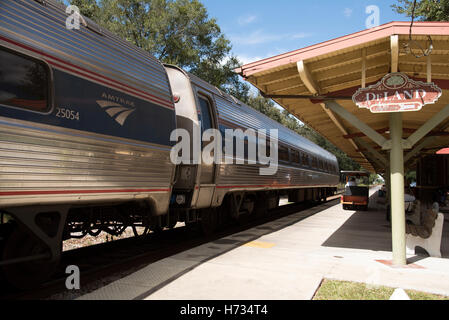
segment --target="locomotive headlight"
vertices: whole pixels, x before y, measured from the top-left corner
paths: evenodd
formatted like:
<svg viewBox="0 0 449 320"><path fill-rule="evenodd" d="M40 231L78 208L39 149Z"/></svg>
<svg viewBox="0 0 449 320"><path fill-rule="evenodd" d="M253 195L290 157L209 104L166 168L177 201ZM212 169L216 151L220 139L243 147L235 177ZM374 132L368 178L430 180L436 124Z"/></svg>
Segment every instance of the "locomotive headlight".
<svg viewBox="0 0 449 320"><path fill-rule="evenodd" d="M182 194L180 194L176 196L176 203L179 205L185 204L186 200L186 196Z"/></svg>

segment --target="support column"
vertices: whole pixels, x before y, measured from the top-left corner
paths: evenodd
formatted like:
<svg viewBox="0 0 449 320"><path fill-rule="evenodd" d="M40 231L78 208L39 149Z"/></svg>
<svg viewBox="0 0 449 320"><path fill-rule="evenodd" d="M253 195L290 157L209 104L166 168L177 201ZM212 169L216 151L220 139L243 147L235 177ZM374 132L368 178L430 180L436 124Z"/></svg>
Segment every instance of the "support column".
<svg viewBox="0 0 449 320"><path fill-rule="evenodd" d="M386 199L386 203L390 205L391 206L391 173L389 167L387 167L386 170L385 177L385 181L387 192ZM390 220L391 222L391 218L390 216ZM389 208L391 209L391 207Z"/></svg>
<svg viewBox="0 0 449 320"><path fill-rule="evenodd" d="M404 167L403 158L402 135L403 131L402 124L402 113L392 113L390 116L390 133L392 145L390 153L391 197L391 214L392 236L393 262L394 265L406 265L406 247L405 240L406 236L404 194Z"/></svg>

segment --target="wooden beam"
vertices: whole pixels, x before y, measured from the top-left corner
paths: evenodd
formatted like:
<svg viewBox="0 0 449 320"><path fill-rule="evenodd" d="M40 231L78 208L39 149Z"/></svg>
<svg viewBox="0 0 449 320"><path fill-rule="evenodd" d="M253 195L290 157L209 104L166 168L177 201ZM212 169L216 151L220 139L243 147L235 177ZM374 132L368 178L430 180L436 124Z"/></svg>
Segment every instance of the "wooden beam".
<svg viewBox="0 0 449 320"><path fill-rule="evenodd" d="M346 52L333 57L321 59L317 61L311 62L308 63L308 68L314 72L318 72L331 69L342 66L355 63L360 63L361 59L360 51L357 50L349 52ZM385 56L390 47L388 40L379 44L371 46L366 48L366 54L368 60L381 56Z"/></svg>
<svg viewBox="0 0 449 320"><path fill-rule="evenodd" d="M441 111L436 114L423 125L414 133L406 140L408 148L412 148L415 144L423 138L437 126L447 119L449 116L449 105L448 103Z"/></svg>
<svg viewBox="0 0 449 320"><path fill-rule="evenodd" d="M265 85L273 83L284 80L288 80L292 78L297 78L298 76L298 71L296 67L297 66L279 71L274 72L266 75L255 78L255 82L260 85Z"/></svg>
<svg viewBox="0 0 449 320"><path fill-rule="evenodd" d="M325 102L327 108L328 108L350 123L364 133L368 137L382 147L387 141L383 136L367 125L359 119L336 102L334 101Z"/></svg>
<svg viewBox="0 0 449 320"><path fill-rule="evenodd" d="M344 136L345 139L349 139L358 137L362 137L367 136L362 132L358 132ZM379 134L383 134L390 130L390 128L384 128L376 130ZM416 129L408 128L404 128L403 131L405 133L412 133L416 132ZM434 133L437 135L438 135L438 133Z"/></svg>
<svg viewBox="0 0 449 320"><path fill-rule="evenodd" d="M321 92L320 88L312 76L305 64L303 60L297 62L297 65L299 74L302 81L307 88L311 93L318 96ZM324 103L320 103L320 105L323 110L337 127L345 136L349 133L332 111L328 109ZM356 151L360 148L355 143L351 138L349 141ZM363 158L364 158L368 161L363 153L360 152Z"/></svg>
<svg viewBox="0 0 449 320"><path fill-rule="evenodd" d="M434 142L437 139L434 137L427 137L411 151L406 155L404 157L404 163L406 163L413 157L418 153L421 151L430 144Z"/></svg>
<svg viewBox="0 0 449 320"><path fill-rule="evenodd" d="M302 81L309 91L313 94L320 94L320 90L318 86L315 82L315 81L311 75L303 60L297 62L297 66L300 77Z"/></svg>
<svg viewBox="0 0 449 320"><path fill-rule="evenodd" d="M374 148L368 143L367 143L361 139L355 139L359 145L361 145L366 148L369 153L376 159L378 164L380 164L380 167L384 167L388 166L388 160Z"/></svg>
<svg viewBox="0 0 449 320"><path fill-rule="evenodd" d="M401 56L400 63L401 64L412 64L427 65L427 62L428 56L424 57L416 58L415 56L411 55L407 55L405 56ZM447 66L449 63L447 54L443 55L444 54L436 54L432 51L431 57L431 61L434 66L437 65Z"/></svg>
<svg viewBox="0 0 449 320"><path fill-rule="evenodd" d="M391 72L398 72L399 54L399 36L397 35L391 35L390 39L391 53Z"/></svg>
<svg viewBox="0 0 449 320"><path fill-rule="evenodd" d="M262 91L268 94L275 94L279 92L284 92L291 89L295 88L295 92L300 92L307 88L300 82L300 78L298 76L295 78L293 78L281 81L267 85L262 86L264 90Z"/></svg>
<svg viewBox="0 0 449 320"><path fill-rule="evenodd" d="M363 48L362 51L362 71L361 75L362 79L361 82L361 86L362 88L366 88L366 48Z"/></svg>
<svg viewBox="0 0 449 320"><path fill-rule="evenodd" d="M320 84L321 88L324 92L333 92L352 87L360 86L361 82L360 75L360 69L359 71L341 76L336 77L332 79L327 80L323 80ZM389 70L389 65L382 65L376 67L372 69L367 69L366 74L366 82L368 83L373 82L382 78Z"/></svg>
<svg viewBox="0 0 449 320"><path fill-rule="evenodd" d="M363 67L363 60L358 62L323 71L316 72L313 70L311 71L316 82L320 82L333 79L337 77L342 77L346 75L357 75L358 79L363 75L363 70L365 75L365 82L366 84L367 71L375 69L381 67L388 68L389 64L389 60L387 56L382 56L375 59L367 60L365 58L364 65L364 70Z"/></svg>
<svg viewBox="0 0 449 320"><path fill-rule="evenodd" d="M416 76L421 75L425 77L427 77L427 66L423 64L410 64L402 63L402 61L401 60L400 66L401 72L408 73L409 73L413 76ZM437 79L443 78L447 79L448 78L449 70L449 65L441 65L437 67L439 68L434 68L432 71L432 77L435 78L439 78Z"/></svg>

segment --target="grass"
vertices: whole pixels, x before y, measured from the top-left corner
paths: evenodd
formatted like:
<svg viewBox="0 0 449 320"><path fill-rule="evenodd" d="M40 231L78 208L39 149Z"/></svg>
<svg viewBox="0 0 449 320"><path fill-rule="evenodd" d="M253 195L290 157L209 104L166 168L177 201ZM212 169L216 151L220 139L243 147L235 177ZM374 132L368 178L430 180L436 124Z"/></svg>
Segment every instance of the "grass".
<svg viewBox="0 0 449 320"><path fill-rule="evenodd" d="M389 300L395 289L395 288L380 286L367 286L366 284L353 282L329 280L325 279L312 300ZM405 290L411 300L449 300L449 297L410 290Z"/></svg>

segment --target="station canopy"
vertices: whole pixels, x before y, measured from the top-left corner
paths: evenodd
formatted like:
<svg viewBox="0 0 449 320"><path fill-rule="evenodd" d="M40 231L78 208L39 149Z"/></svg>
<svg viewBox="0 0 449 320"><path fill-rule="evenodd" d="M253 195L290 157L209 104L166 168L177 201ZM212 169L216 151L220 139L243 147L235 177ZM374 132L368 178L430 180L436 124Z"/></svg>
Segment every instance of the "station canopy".
<svg viewBox="0 0 449 320"><path fill-rule="evenodd" d="M389 139L389 113L373 113L368 109L361 109L352 101L352 95L360 88L376 84L389 72L404 72L409 78L424 82L433 82L444 91L437 103L425 105L421 111L403 112L403 139L409 138L420 128L431 128L424 136L417 134L419 141L415 141L413 149L405 150L404 158L405 168L412 167L417 156L427 153L436 153L439 149L449 146L449 124L448 113L443 110L449 103L449 22L415 22L411 28L411 22L392 22L377 27L244 65L236 71L252 84L258 88L263 95L272 99L303 122L325 137L368 171L380 173L384 173L388 164L388 148L382 148L358 128L354 123L359 122L371 128L387 140ZM339 112L329 107L328 101L334 101L341 107ZM445 118L437 121L438 125L434 126L428 123L440 116ZM342 115L346 112L356 117L356 122Z"/></svg>

